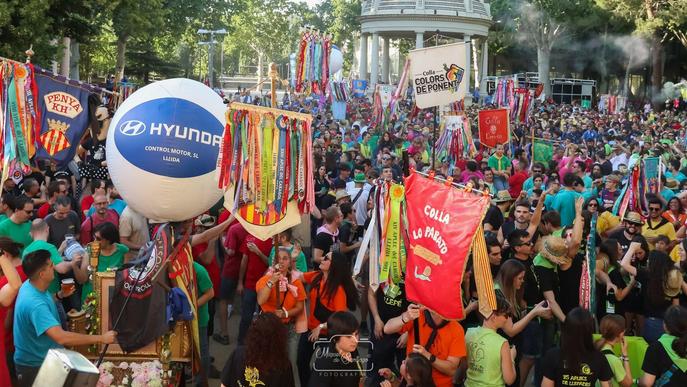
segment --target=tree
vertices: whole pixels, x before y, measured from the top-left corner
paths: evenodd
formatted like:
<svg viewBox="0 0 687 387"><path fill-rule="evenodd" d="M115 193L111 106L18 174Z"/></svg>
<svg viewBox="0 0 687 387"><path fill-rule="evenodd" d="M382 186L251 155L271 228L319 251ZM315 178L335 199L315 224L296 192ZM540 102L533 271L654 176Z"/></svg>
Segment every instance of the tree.
<svg viewBox="0 0 687 387"><path fill-rule="evenodd" d="M597 0L597 4L602 8L608 10L618 17L632 23L635 28L635 34L647 38L650 42L652 49L652 65L651 86L652 96L656 96L662 87L663 69L663 42L669 35L674 36L687 47L687 37L684 32L684 27L687 22L687 6L683 0Z"/></svg>
<svg viewBox="0 0 687 387"><path fill-rule="evenodd" d="M126 45L130 38L135 37L141 37L149 34L153 34L155 30L163 28L165 15L168 11L164 6L164 0L117 0L112 3L112 23L115 34L117 38L117 50L115 76L117 80L121 79L124 75L125 65Z"/></svg>
<svg viewBox="0 0 687 387"><path fill-rule="evenodd" d="M268 62L282 60L288 56L292 43L297 35L297 29L300 25L298 18L289 18L293 5L287 0L244 0L243 9L231 17L231 24L234 29L229 37L233 50L241 52L253 52L257 60L258 69L257 73L259 82L262 81L263 70Z"/></svg>
<svg viewBox="0 0 687 387"><path fill-rule="evenodd" d="M4 0L0 6L0 53L8 58L23 61L26 51L31 45L36 54L32 61L46 66L53 59L57 48L53 41L57 37L51 33L53 25L53 20L49 13L50 2L42 0Z"/></svg>
<svg viewBox="0 0 687 387"><path fill-rule="evenodd" d="M522 2L518 9L520 14L517 21L519 29L524 33L528 41L534 42L537 50L537 61L539 77L539 82L543 84L545 96L551 96L550 71L551 51L568 34L574 29L585 26L587 18L592 13L593 3L587 0L531 0Z"/></svg>

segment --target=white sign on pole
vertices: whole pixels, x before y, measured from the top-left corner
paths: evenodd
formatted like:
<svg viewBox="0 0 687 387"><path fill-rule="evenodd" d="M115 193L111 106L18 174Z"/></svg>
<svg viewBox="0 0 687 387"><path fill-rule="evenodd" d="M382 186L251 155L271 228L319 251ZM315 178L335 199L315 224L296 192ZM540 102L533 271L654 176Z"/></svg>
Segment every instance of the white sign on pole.
<svg viewBox="0 0 687 387"><path fill-rule="evenodd" d="M410 73L417 106L423 108L445 105L458 101L463 98L466 92L467 79L463 79L468 64L466 55L469 43L457 43L414 50L409 52L410 62Z"/></svg>

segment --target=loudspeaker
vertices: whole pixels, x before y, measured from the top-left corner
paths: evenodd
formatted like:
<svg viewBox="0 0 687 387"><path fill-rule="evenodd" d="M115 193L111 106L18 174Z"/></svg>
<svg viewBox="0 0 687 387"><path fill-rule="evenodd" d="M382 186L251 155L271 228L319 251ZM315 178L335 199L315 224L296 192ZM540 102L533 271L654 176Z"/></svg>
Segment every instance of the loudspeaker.
<svg viewBox="0 0 687 387"><path fill-rule="evenodd" d="M35 387L49 386L54 387L95 387L99 379L99 371L97 367L81 354L77 352L65 349L50 349L45 359L40 368L33 385Z"/></svg>

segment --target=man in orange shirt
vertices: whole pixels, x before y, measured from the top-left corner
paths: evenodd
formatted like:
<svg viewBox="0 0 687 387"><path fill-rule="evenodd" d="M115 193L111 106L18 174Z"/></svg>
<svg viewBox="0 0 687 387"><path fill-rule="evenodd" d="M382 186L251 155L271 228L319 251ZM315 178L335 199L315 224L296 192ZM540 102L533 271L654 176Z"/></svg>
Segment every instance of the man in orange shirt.
<svg viewBox="0 0 687 387"><path fill-rule="evenodd" d="M466 348L463 328L455 321L445 320L434 312L411 303L406 311L397 317L391 319L384 325L384 333L387 334L408 332L407 349L407 355L414 352L420 354L428 359L432 365L432 377L437 387L452 387L453 377L461 361L466 355Z"/></svg>

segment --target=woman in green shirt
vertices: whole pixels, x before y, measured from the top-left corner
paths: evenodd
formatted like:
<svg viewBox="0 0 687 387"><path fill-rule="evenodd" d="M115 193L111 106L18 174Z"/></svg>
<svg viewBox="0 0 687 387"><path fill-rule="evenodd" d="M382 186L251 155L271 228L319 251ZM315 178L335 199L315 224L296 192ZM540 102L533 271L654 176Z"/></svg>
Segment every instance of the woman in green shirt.
<svg viewBox="0 0 687 387"><path fill-rule="evenodd" d="M468 363L467 375L464 385L468 387L499 387L515 383L516 373L514 362L516 355L516 347L510 347L508 341L496 332L502 329L509 320L512 313L512 305L498 292L496 296L497 308L489 318L484 319L482 326L468 329L465 337Z"/></svg>
<svg viewBox="0 0 687 387"><path fill-rule="evenodd" d="M97 225L94 229L94 236L95 242L99 242L100 248L96 272L104 272L110 269L117 269L121 267L128 258L129 248L120 243L119 233L116 226L108 221ZM76 265L74 272L76 280L83 285L82 290L82 303L93 290L93 286L89 277L89 268L92 244L89 244L86 249L86 256L79 258L82 261Z"/></svg>
<svg viewBox="0 0 687 387"><path fill-rule="evenodd" d="M595 343L596 347L602 352L606 358L613 373L613 377L611 380L611 387L630 387L633 383L628 354L627 344L625 340L625 327L626 325L624 317L617 314L608 314L601 319L599 330L602 338ZM614 355L613 346L619 343L621 344L621 357Z"/></svg>

